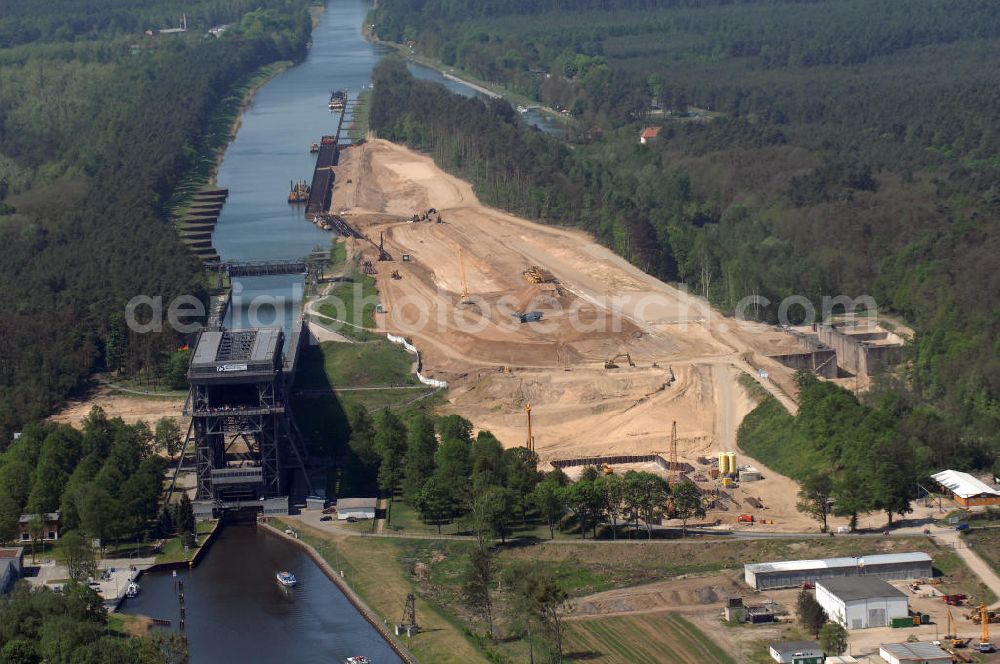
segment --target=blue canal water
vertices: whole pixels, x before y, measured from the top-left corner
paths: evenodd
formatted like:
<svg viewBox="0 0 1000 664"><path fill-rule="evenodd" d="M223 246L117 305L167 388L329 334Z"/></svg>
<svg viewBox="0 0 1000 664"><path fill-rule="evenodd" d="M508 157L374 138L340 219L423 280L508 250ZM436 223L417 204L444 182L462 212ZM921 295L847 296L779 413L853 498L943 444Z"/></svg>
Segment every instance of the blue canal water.
<svg viewBox="0 0 1000 664"><path fill-rule="evenodd" d="M348 656L365 655L377 664L402 662L398 656L301 549L258 530L252 525L226 525L199 566L193 570L147 574L140 579L141 591L137 598L125 600L122 611L172 621L172 628L178 627L179 608L175 582L183 581L186 623L184 632L189 640L191 664L254 663L342 663ZM294 589L287 589L277 583L275 575L280 569L295 573L299 583Z"/></svg>

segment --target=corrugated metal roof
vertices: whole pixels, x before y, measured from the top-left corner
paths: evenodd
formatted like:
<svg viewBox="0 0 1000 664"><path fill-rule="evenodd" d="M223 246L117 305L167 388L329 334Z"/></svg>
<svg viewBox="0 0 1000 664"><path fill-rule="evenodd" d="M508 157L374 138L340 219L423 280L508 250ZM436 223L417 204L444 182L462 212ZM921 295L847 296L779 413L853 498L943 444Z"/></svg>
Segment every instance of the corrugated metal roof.
<svg viewBox="0 0 1000 664"><path fill-rule="evenodd" d="M940 648L931 643L919 642L907 643L881 644L881 649L902 660L925 659L944 659L950 661L950 655Z"/></svg>
<svg viewBox="0 0 1000 664"><path fill-rule="evenodd" d="M800 560L745 564L745 570L755 574L772 572L795 571L814 569L824 569L866 566L923 562L931 563L931 558L928 554L921 552L908 552L906 553L879 554L857 557L847 557L813 560Z"/></svg>
<svg viewBox="0 0 1000 664"><path fill-rule="evenodd" d="M1000 496L1000 492L971 475L963 472L952 470L946 470L930 476L937 482L959 497L968 498L984 494L995 496Z"/></svg>
<svg viewBox="0 0 1000 664"><path fill-rule="evenodd" d="M801 651L820 650L819 643L815 641L788 641L769 644L769 647L779 654L788 654Z"/></svg>
<svg viewBox="0 0 1000 664"><path fill-rule="evenodd" d="M840 600L847 602L865 599L896 597L905 597L904 593L881 579L868 576L848 576L815 581L817 586L821 586Z"/></svg>

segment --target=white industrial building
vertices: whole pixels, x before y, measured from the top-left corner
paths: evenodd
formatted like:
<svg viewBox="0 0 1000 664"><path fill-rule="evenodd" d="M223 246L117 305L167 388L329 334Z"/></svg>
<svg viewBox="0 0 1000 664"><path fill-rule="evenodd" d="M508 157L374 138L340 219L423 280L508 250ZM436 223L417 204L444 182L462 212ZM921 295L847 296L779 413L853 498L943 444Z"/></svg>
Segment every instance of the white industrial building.
<svg viewBox="0 0 1000 664"><path fill-rule="evenodd" d="M376 514L377 498L341 498L337 500L336 507L338 520L345 520L349 518L366 519L374 519Z"/></svg>
<svg viewBox="0 0 1000 664"><path fill-rule="evenodd" d="M815 594L817 602L822 606L830 620L838 623L849 630L891 626L892 620L896 618L905 618L910 614L906 595L883 580L866 576L825 579L816 583Z"/></svg>
<svg viewBox="0 0 1000 664"><path fill-rule="evenodd" d="M812 583L829 578L859 576L889 580L900 580L933 577L932 558L924 552L910 552L908 553L880 554L867 556L834 558L817 560L799 560L746 564L744 568L746 584L758 590L798 587L807 582Z"/></svg>
<svg viewBox="0 0 1000 664"><path fill-rule="evenodd" d="M880 647L879 654L881 658L890 664L951 664L953 660L951 656L941 648L930 643L914 642L908 643L884 644Z"/></svg>

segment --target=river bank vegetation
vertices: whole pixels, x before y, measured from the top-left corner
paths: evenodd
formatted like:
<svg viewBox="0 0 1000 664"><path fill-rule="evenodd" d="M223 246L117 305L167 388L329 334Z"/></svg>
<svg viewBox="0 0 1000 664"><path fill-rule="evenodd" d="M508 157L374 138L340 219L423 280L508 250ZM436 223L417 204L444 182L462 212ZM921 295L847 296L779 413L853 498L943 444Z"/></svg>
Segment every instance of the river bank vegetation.
<svg viewBox="0 0 1000 664"><path fill-rule="evenodd" d="M904 318L917 332L907 349L906 370L881 380L866 399L873 408L889 393L893 434L914 446L943 450L933 462L969 469L990 470L1000 449L1000 338L997 258L1000 236L998 107L1000 20L991 2L919 2L902 11L898 3L836 0L805 3L765 0L734 5L713 0L589 3L385 1L370 17L379 38L408 42L415 50L563 109L577 120L568 144L525 128L517 113L502 101L459 98L434 85L412 79L400 64L386 61L376 71L370 123L378 135L430 153L441 166L471 181L484 202L544 222L582 228L638 266L666 280L685 283L728 313L746 296L759 295L772 302L758 313L763 320L776 321L778 302L792 294L805 296L820 312L823 296L871 294L882 309ZM659 128L659 137L640 146L639 133L646 125Z"/></svg>
<svg viewBox="0 0 1000 664"><path fill-rule="evenodd" d="M199 263L182 245L168 219L167 203L181 181L201 157L213 114L232 89L266 64L303 58L311 26L306 0L239 0L223 3L206 0L181 5L166 1L139 4L121 1L88 4L69 0L56 3L14 3L0 11L0 242L5 247L0 262L0 430L0 449L9 444L13 432L49 413L95 369L103 368L132 374L157 372L180 341L174 332L135 334L125 326L125 305L134 295L162 296L165 305L178 294L203 292ZM176 26L183 12L186 16L187 32L146 35L142 31ZM207 35L210 26L228 26L218 37Z"/></svg>

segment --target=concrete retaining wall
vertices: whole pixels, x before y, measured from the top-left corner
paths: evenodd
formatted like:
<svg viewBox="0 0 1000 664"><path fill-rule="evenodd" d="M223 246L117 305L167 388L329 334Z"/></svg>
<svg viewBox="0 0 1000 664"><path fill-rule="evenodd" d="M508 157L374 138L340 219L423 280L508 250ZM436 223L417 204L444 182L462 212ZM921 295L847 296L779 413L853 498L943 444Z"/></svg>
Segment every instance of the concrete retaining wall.
<svg viewBox="0 0 1000 664"><path fill-rule="evenodd" d="M899 363L902 359L902 340L895 335L884 331L860 328L857 332L851 333L852 328L832 325L817 325L816 329L820 341L834 349L837 356L837 363L846 370L857 375L866 376L876 374L888 367Z"/></svg>

